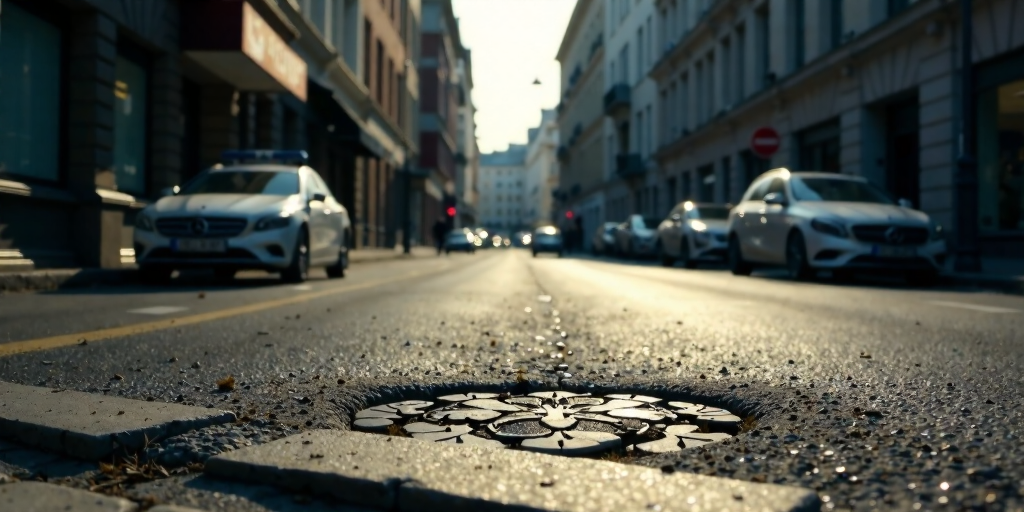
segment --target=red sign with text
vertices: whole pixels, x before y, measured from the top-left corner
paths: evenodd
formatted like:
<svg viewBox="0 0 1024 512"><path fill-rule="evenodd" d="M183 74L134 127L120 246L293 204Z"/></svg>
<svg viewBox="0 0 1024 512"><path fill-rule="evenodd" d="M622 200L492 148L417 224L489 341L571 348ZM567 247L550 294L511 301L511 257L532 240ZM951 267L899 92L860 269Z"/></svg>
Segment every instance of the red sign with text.
<svg viewBox="0 0 1024 512"><path fill-rule="evenodd" d="M781 139L777 132L772 127L762 127L754 132L751 139L751 149L757 155L763 158L769 158L778 151L781 143Z"/></svg>

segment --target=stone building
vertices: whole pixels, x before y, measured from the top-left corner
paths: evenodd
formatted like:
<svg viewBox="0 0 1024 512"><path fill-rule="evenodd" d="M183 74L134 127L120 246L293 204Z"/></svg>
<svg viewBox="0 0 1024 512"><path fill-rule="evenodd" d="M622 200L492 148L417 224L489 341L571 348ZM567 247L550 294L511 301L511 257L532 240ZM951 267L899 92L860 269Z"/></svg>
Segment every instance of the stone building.
<svg viewBox="0 0 1024 512"><path fill-rule="evenodd" d="M524 175L524 186L522 223L535 227L554 223L553 192L558 188L559 178L559 165L557 159L557 149L560 137L555 110L542 110L540 124L528 131Z"/></svg>
<svg viewBox="0 0 1024 512"><path fill-rule="evenodd" d="M605 191L610 181L610 175L607 169L607 157L604 128L605 122L603 99L606 90L604 54L605 14L606 0L577 2L557 55L557 60L561 64L562 100L557 109L557 121L560 133L560 144L557 150L559 165L559 181L554 195L557 200L555 204L556 214L564 216L566 211L572 211L582 219L582 226L586 233L592 233L606 216Z"/></svg>
<svg viewBox="0 0 1024 512"><path fill-rule="evenodd" d="M527 146L512 144L506 151L481 154L480 158L479 209L480 224L489 229L515 230L530 226L525 220L525 190Z"/></svg>
<svg viewBox="0 0 1024 512"><path fill-rule="evenodd" d="M135 214L169 187L179 185L218 160L224 149L284 148L309 150L311 162L350 211L355 229L355 247L393 245L397 230L396 171L417 154L418 85L415 61L418 51L419 0L222 0L152 0L133 2L102 0L3 0L0 12L0 244L0 269L43 267L119 267L133 262L132 233Z"/></svg>
<svg viewBox="0 0 1024 512"><path fill-rule="evenodd" d="M465 48L457 66L457 83L459 98L458 120L456 144L456 176L457 216L456 223L458 227L476 226L478 215L478 189L480 158L476 129L476 108L472 98L473 83L471 51Z"/></svg>
<svg viewBox="0 0 1024 512"><path fill-rule="evenodd" d="M960 32L959 2L936 0L658 0L658 46L664 50L650 75L657 80L661 107L657 135L661 187L677 198L724 202L737 200L754 176L772 167L839 172L864 176L896 198L907 198L951 231L958 206L955 181L961 125L959 72ZM979 224L981 249L989 268L1004 268L1014 261L1024 261L1024 51L1024 0L975 0L974 5L974 88L966 92L976 97L979 170ZM772 127L781 137L779 150L765 160L751 151L751 134L760 127ZM660 204L663 215L671 205Z"/></svg>

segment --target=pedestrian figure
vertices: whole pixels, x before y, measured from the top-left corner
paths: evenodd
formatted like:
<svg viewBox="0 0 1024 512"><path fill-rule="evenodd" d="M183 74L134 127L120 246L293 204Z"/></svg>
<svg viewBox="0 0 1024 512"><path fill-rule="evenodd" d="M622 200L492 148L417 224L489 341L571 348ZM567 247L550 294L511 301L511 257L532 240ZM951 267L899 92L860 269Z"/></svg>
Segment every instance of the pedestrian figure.
<svg viewBox="0 0 1024 512"><path fill-rule="evenodd" d="M437 251L437 256L441 255L444 243L444 239L448 230L446 220L443 216L439 216L433 227L433 235L435 244Z"/></svg>

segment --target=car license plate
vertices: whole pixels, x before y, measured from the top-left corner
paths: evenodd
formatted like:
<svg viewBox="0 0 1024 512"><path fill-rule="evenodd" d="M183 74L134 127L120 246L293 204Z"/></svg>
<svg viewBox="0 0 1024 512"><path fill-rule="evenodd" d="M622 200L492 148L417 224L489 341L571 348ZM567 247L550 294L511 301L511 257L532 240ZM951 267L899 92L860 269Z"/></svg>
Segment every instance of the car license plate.
<svg viewBox="0 0 1024 512"><path fill-rule="evenodd" d="M222 239L173 239L171 245L172 250L179 252L198 253L223 253L227 251L226 241Z"/></svg>
<svg viewBox="0 0 1024 512"><path fill-rule="evenodd" d="M886 246L875 245L873 249L874 255L889 258L912 258L917 256L916 248L912 247Z"/></svg>

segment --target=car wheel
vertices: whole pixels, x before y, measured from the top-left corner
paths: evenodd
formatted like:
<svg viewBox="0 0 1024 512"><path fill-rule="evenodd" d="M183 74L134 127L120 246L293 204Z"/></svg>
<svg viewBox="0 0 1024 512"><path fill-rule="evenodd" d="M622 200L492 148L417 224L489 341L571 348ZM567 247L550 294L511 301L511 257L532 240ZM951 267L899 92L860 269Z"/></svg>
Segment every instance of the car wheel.
<svg viewBox="0 0 1024 512"><path fill-rule="evenodd" d="M728 245L728 259L730 271L735 275L749 276L752 272L753 268L748 262L744 260L740 244L736 235L732 235L729 240Z"/></svg>
<svg viewBox="0 0 1024 512"><path fill-rule="evenodd" d="M300 234L297 241L291 264L282 273L282 279L287 282L292 283L302 283L308 279L310 260L308 241L308 235L304 229Z"/></svg>
<svg viewBox="0 0 1024 512"><path fill-rule="evenodd" d="M563 257L563 251L559 250L557 254L558 259Z"/></svg>
<svg viewBox="0 0 1024 512"><path fill-rule="evenodd" d="M921 287L931 287L935 285L938 279L938 273L934 271L918 271L909 273L905 277L906 281L912 286Z"/></svg>
<svg viewBox="0 0 1024 512"><path fill-rule="evenodd" d="M345 277L345 270L347 266L347 251L343 249L339 254L337 262L325 269L328 277L332 279L343 278Z"/></svg>
<svg viewBox="0 0 1024 512"><path fill-rule="evenodd" d="M626 257L628 258L632 258L636 257L636 255L635 244L633 240L630 240L627 249Z"/></svg>
<svg viewBox="0 0 1024 512"><path fill-rule="evenodd" d="M806 246L803 235L798 231L793 231L787 240L786 249L786 264L789 277L794 280L801 281L810 279L813 275L813 270L808 264L806 254Z"/></svg>
<svg viewBox="0 0 1024 512"><path fill-rule="evenodd" d="M538 251L533 251L532 254L533 257L536 258L538 253L536 252Z"/></svg>
<svg viewBox="0 0 1024 512"><path fill-rule="evenodd" d="M144 265L139 268L139 278L143 283L156 285L161 284L166 284L170 279L174 269L163 267L147 265Z"/></svg>
<svg viewBox="0 0 1024 512"><path fill-rule="evenodd" d="M693 269L697 267L697 262L691 258L690 245L687 237L683 237L681 241L680 254L680 259L684 268Z"/></svg>
<svg viewBox="0 0 1024 512"><path fill-rule="evenodd" d="M657 245L658 253L660 256L662 266L666 267L670 267L674 266L675 262L675 258L670 255L666 252L664 247L660 240L659 240Z"/></svg>

